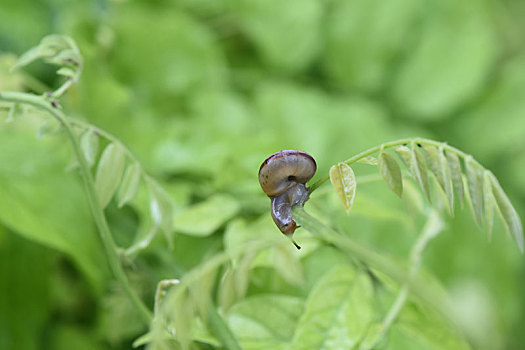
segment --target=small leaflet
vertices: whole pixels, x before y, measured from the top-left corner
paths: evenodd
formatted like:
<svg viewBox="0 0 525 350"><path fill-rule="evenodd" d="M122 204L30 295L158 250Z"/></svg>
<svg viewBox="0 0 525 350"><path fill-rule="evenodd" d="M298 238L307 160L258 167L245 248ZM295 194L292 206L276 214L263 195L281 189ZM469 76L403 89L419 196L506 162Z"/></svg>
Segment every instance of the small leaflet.
<svg viewBox="0 0 525 350"><path fill-rule="evenodd" d="M468 156L465 161L466 171L467 180L471 203L475 219L478 226L482 227L483 213L483 170L475 160L470 156Z"/></svg>
<svg viewBox="0 0 525 350"><path fill-rule="evenodd" d="M413 158L412 164L414 165L414 169L413 174L415 174L416 179L423 190L428 200L431 201L430 192L427 169L425 159L423 155L417 147L412 147L412 160Z"/></svg>
<svg viewBox="0 0 525 350"><path fill-rule="evenodd" d="M90 168L95 164L99 149L99 138L95 131L90 129L83 133L80 139L80 143L81 149L88 164Z"/></svg>
<svg viewBox="0 0 525 350"><path fill-rule="evenodd" d="M456 153L450 152L446 152L446 156L450 171L450 174L452 179L454 190L462 205L463 205L463 199L465 195L464 190L462 177L462 173L461 164L459 158Z"/></svg>
<svg viewBox="0 0 525 350"><path fill-rule="evenodd" d="M134 164L129 165L125 172L123 180L120 188L119 195L119 199L118 206L121 207L128 202L134 198L138 190L141 176L141 170L140 165L136 162L132 163Z"/></svg>
<svg viewBox="0 0 525 350"><path fill-rule="evenodd" d="M403 183L401 170L397 162L392 155L386 152L381 151L378 162L380 173L382 177L389 187L397 196L402 197L403 189Z"/></svg>
<svg viewBox="0 0 525 350"><path fill-rule="evenodd" d="M68 67L63 67L59 69L58 69L56 73L57 75L61 75L66 77L70 79L72 79L75 77L76 73L74 70Z"/></svg>
<svg viewBox="0 0 525 350"><path fill-rule="evenodd" d="M421 153L416 147L412 147L412 150L406 146L402 145L395 148L396 152L417 182L423 190L425 194L430 202L430 194L427 171L425 162L424 157Z"/></svg>
<svg viewBox="0 0 525 350"><path fill-rule="evenodd" d="M173 206L170 197L158 183L150 178L146 179L151 199L150 208L152 218L155 224L162 229L170 247L172 244L171 234L173 230Z"/></svg>
<svg viewBox="0 0 525 350"><path fill-rule="evenodd" d="M438 155L440 167L443 178L444 191L448 199L449 212L452 217L454 214L454 201L453 182L450 169L449 164L444 153L443 144L438 151Z"/></svg>
<svg viewBox="0 0 525 350"><path fill-rule="evenodd" d="M354 173L350 166L344 163L340 163L331 167L330 172L330 179L334 187L344 206L347 213L349 213L352 207L355 196L356 186L356 181Z"/></svg>
<svg viewBox="0 0 525 350"><path fill-rule="evenodd" d="M429 145L425 145L423 148L428 163L431 171L434 175L437 181L441 188L445 191L445 182L442 169L440 160L437 148L434 146Z"/></svg>
<svg viewBox="0 0 525 350"><path fill-rule="evenodd" d="M125 161L126 157L124 152L120 146L114 143L111 143L106 147L101 156L97 169L95 180L95 186L100 205L104 208L106 207L112 198L120 183L124 169Z"/></svg>
<svg viewBox="0 0 525 350"><path fill-rule="evenodd" d="M494 210L497 204L494 196L492 188L492 184L489 171L485 170L483 176L483 195L484 211L485 219L487 227L487 231L490 242L491 239L493 226L494 216Z"/></svg>
<svg viewBox="0 0 525 350"><path fill-rule="evenodd" d="M516 242L520 251L523 252L524 248L523 227L520 219L516 211L494 175L490 172L487 173L491 181L493 193L496 200L498 210L501 216L507 233L513 235Z"/></svg>

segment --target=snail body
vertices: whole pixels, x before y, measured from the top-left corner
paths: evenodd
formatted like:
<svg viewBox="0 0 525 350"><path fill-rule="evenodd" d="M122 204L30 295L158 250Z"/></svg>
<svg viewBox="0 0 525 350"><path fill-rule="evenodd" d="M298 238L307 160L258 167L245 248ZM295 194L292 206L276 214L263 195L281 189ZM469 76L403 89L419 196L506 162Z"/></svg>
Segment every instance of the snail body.
<svg viewBox="0 0 525 350"><path fill-rule="evenodd" d="M297 205L302 206L309 198L309 192L305 185L306 182L312 178L316 170L316 163L312 156L304 152L296 150L283 150L273 154L264 161L261 166L259 172L259 180L261 187L271 200L271 214L274 221L282 233L291 236L298 226L292 217L292 206ZM298 249L301 248L292 240Z"/></svg>

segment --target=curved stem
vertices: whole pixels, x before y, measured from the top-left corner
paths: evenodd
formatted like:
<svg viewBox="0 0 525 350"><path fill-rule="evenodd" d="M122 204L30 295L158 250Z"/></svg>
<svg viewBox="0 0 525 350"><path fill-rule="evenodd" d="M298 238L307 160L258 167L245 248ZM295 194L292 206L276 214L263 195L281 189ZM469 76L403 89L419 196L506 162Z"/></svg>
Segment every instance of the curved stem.
<svg viewBox="0 0 525 350"><path fill-rule="evenodd" d="M153 317L151 312L132 288L121 265L116 244L113 238L103 211L96 194L94 180L90 169L82 152L78 141L67 117L49 102L40 96L25 93L13 92L0 92L0 100L11 102L28 104L45 111L49 113L63 125L74 152L80 164L80 170L91 211L98 229L101 240L103 244L110 268L114 275L121 285L128 297L138 310L145 324L149 325Z"/></svg>
<svg viewBox="0 0 525 350"><path fill-rule="evenodd" d="M315 236L343 251L351 257L354 257L369 266L384 272L400 284L408 286L412 292L440 312L449 319L452 319L453 312L451 307L447 301L439 294L429 288L421 281L416 278L411 278L411 273L400 267L396 263L380 254L352 239L346 235L341 234L335 231L307 213L302 207L296 206L292 209L294 220Z"/></svg>
<svg viewBox="0 0 525 350"><path fill-rule="evenodd" d="M437 147L442 147L447 151L455 153L463 158L467 157L468 155L460 150L445 143L435 141L423 138L406 138L389 142L373 147L358 154L344 161L344 163L349 165L358 161L364 158L380 151L384 149L390 148L401 145L410 144L429 145ZM311 186L309 188L309 192L311 193L327 181L329 180L329 176L327 175L317 181Z"/></svg>
<svg viewBox="0 0 525 350"><path fill-rule="evenodd" d="M236 257L249 251L260 251L271 247L282 242L282 236L280 239L276 237L275 239L254 240L241 245L227 251L220 252L191 270L182 277L174 288L167 293L165 297L167 307L163 308L156 308L155 317L162 317L166 319L172 316L174 309L176 311L175 302L186 290L190 290L192 285L199 282L203 276L208 274L218 268L218 267ZM207 300L208 305L200 308L208 310L206 315L201 315L207 319L210 328L214 334L225 348L234 350L241 349L236 338L226 322L220 314L211 300ZM165 322L154 322L153 327L157 325L164 328ZM168 333L174 334L172 331Z"/></svg>
<svg viewBox="0 0 525 350"><path fill-rule="evenodd" d="M426 224L412 248L410 255L410 263L409 278L414 280L421 266L423 253L430 240L437 236L444 229L444 224L436 210L431 210ZM388 332L398 316L406 302L410 291L410 287L408 284L404 284L401 288L394 302L383 320L380 332L376 335L375 340L367 349L372 349L379 344Z"/></svg>

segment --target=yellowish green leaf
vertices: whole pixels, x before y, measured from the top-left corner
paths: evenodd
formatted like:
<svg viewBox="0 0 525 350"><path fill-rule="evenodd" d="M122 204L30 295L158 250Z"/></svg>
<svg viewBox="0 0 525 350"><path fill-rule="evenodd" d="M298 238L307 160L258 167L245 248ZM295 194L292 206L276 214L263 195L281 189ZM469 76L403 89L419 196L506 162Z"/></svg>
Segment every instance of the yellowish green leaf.
<svg viewBox="0 0 525 350"><path fill-rule="evenodd" d="M451 178L453 183L454 190L456 194L459 199L461 204L463 204L464 192L461 164L459 158L456 153L447 151L446 156L450 171Z"/></svg>
<svg viewBox="0 0 525 350"><path fill-rule="evenodd" d="M99 149L99 138L95 131L90 129L83 133L80 139L80 143L81 149L88 164L91 168L95 164L97 157Z"/></svg>
<svg viewBox="0 0 525 350"><path fill-rule="evenodd" d="M396 152L417 182L423 190L425 194L430 202L430 192L428 180L428 176L425 162L424 157L418 149L413 144L411 149L404 145L395 147Z"/></svg>
<svg viewBox="0 0 525 350"><path fill-rule="evenodd" d="M128 202L134 198L137 192L139 186L141 175L141 169L140 165L136 162L127 167L120 189L119 194L119 201L118 206L121 207Z"/></svg>
<svg viewBox="0 0 525 350"><path fill-rule="evenodd" d="M409 169L410 172L412 168L412 157L410 149L405 145L402 145L395 147L395 151L400 158L408 169Z"/></svg>
<svg viewBox="0 0 525 350"><path fill-rule="evenodd" d="M72 79L75 77L76 73L74 70L68 67L60 67L62 68L58 69L56 73L59 75L65 76L66 77Z"/></svg>
<svg viewBox="0 0 525 350"><path fill-rule="evenodd" d="M477 224L481 227L483 219L483 168L470 156L468 156L465 161L466 173L470 199L473 211L474 216Z"/></svg>
<svg viewBox="0 0 525 350"><path fill-rule="evenodd" d="M331 167L330 172L330 179L335 190L342 202L344 206L347 213L349 213L352 207L355 196L356 188L356 182L355 175L353 171L350 166L344 163L338 163L340 164Z"/></svg>
<svg viewBox="0 0 525 350"><path fill-rule="evenodd" d="M439 155L438 149L434 146L430 145L424 145L423 148L428 163L431 171L432 172L441 188L445 191L445 182L441 165Z"/></svg>
<svg viewBox="0 0 525 350"><path fill-rule="evenodd" d="M438 151L438 155L441 172L443 179L444 191L446 196L448 200L448 206L451 217L454 215L454 201L453 182L450 169L449 164L444 153L443 146L441 146Z"/></svg>
<svg viewBox="0 0 525 350"><path fill-rule="evenodd" d="M125 161L125 153L119 145L115 143L110 143L105 149L102 154L98 164L95 180L95 185L96 191L101 207L105 208L112 198L120 183L124 169Z"/></svg>
<svg viewBox="0 0 525 350"><path fill-rule="evenodd" d="M393 192L401 198L403 191L403 182L401 170L396 160L388 153L382 151L380 154L378 163L380 172L384 180Z"/></svg>
<svg viewBox="0 0 525 350"><path fill-rule="evenodd" d="M235 215L240 209L239 202L230 196L220 194L211 197L207 200L190 207L176 216L173 222L175 230L182 233L195 236L208 236L212 234Z"/></svg>
<svg viewBox="0 0 525 350"><path fill-rule="evenodd" d="M161 186L154 180L148 177L146 180L150 195L150 209L153 221L157 227L161 227L170 246L172 245L172 239L171 234L173 230L173 207L172 202L169 196Z"/></svg>
<svg viewBox="0 0 525 350"><path fill-rule="evenodd" d="M234 303L236 299L235 286L235 274L232 268L228 267L223 274L221 280L219 284L218 293L218 305L223 311L227 311Z"/></svg>
<svg viewBox="0 0 525 350"><path fill-rule="evenodd" d="M490 178L492 184L492 188L495 199L507 233L512 234L521 252L523 252L524 246L523 231L523 227L520 218L517 213L515 209L512 205L505 192L504 192L495 176L489 172L488 175Z"/></svg>
<svg viewBox="0 0 525 350"><path fill-rule="evenodd" d="M423 155L415 145L413 145L412 150L413 168L414 166L413 173L417 181L423 190L426 196L429 201L431 200L427 169L425 159Z"/></svg>
<svg viewBox="0 0 525 350"><path fill-rule="evenodd" d="M494 210L497 205L496 200L494 196L492 188L492 184L489 171L485 170L483 174L483 194L484 212L488 235L490 241L492 233L494 216Z"/></svg>

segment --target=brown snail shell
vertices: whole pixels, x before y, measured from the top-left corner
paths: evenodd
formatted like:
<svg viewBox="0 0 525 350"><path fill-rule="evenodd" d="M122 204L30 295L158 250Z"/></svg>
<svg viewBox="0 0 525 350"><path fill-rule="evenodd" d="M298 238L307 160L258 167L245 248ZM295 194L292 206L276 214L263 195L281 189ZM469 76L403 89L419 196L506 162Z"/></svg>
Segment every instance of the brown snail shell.
<svg viewBox="0 0 525 350"><path fill-rule="evenodd" d="M309 198L307 189L304 184L311 179L315 173L316 169L316 163L312 156L307 153L296 150L283 150L273 154L264 161L261 166L259 172L259 181L263 190L271 199L271 213L274 221L283 234L292 235L298 226L292 217L292 206L297 205L302 206ZM298 249L301 248L292 240Z"/></svg>
<svg viewBox="0 0 525 350"><path fill-rule="evenodd" d="M304 184L313 177L316 171L316 162L312 156L305 152L294 150L284 150L275 153L268 157L262 164L259 171L259 181L263 190L270 198L281 194L289 188L298 183Z"/></svg>

